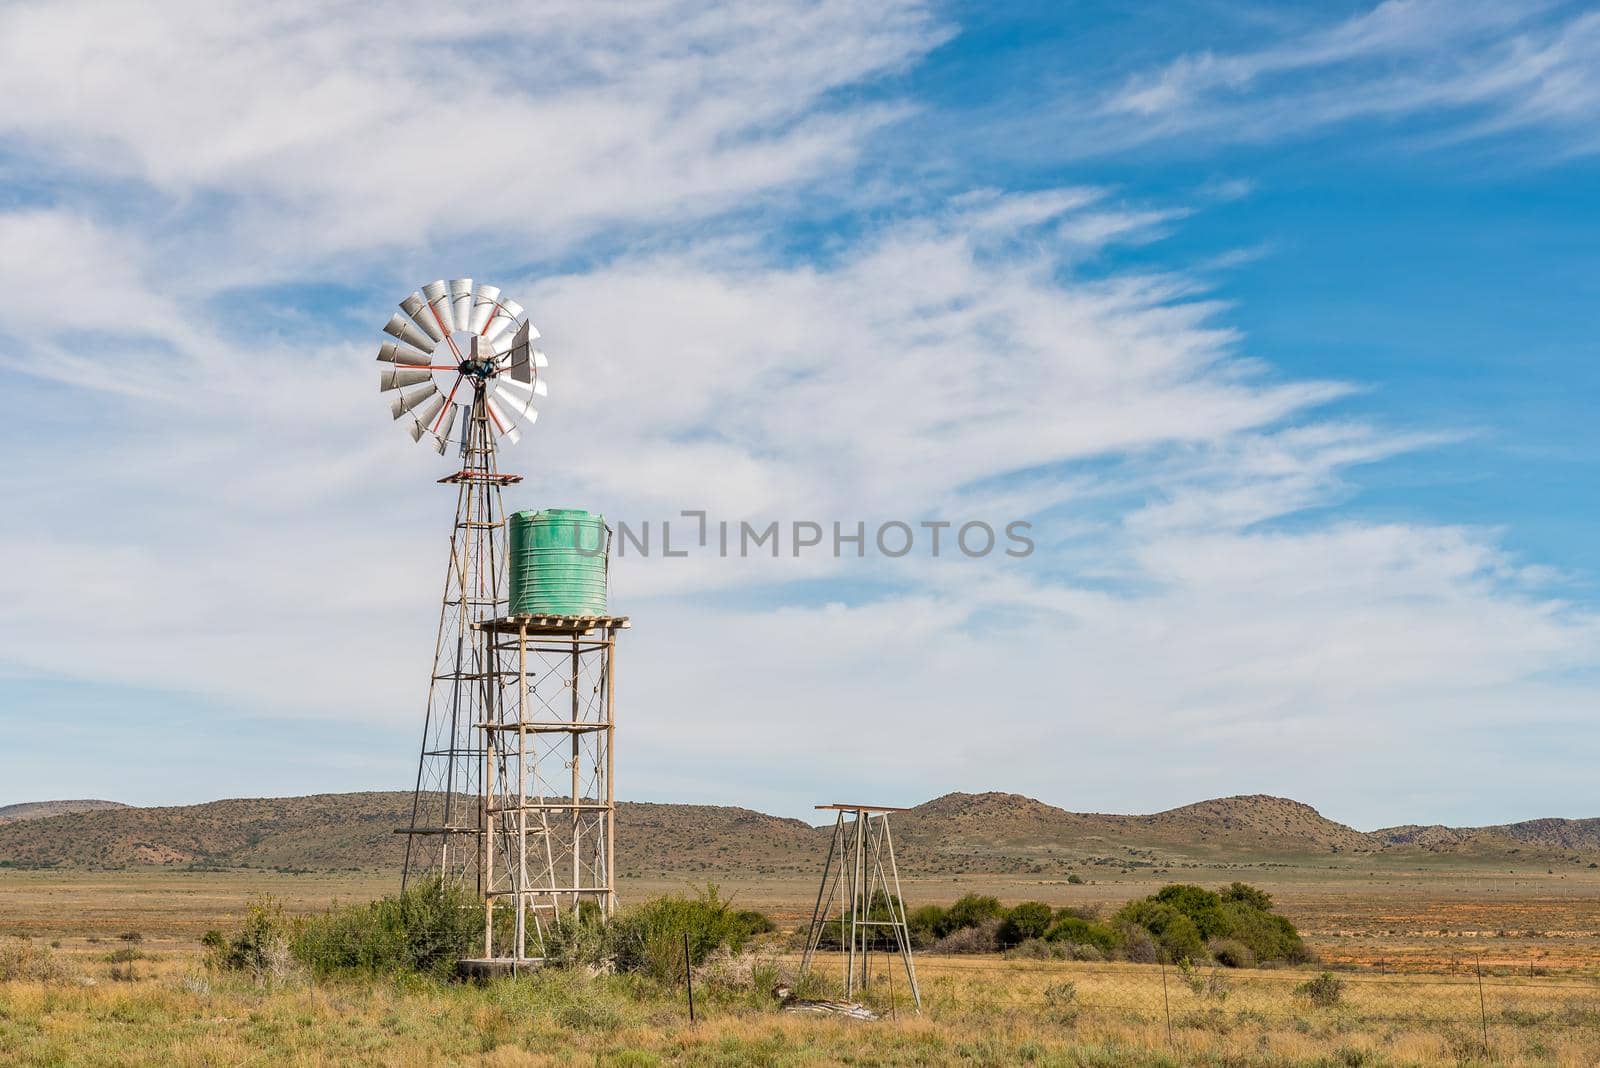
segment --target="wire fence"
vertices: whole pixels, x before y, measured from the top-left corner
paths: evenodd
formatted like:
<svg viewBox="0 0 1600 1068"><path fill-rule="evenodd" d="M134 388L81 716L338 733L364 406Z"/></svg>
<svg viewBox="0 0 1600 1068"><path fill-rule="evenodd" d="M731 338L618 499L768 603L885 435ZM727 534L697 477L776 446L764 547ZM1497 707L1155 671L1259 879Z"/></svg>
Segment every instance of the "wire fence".
<svg viewBox="0 0 1600 1068"><path fill-rule="evenodd" d="M1540 965L1497 963L1492 969L1473 958L1416 965L1405 971L1308 966L1244 969L1161 961L1154 964L1013 959L998 961L993 957L922 954L917 958L927 991L958 982L963 989L982 983L1016 1006L1082 1018L1143 1023L1164 1029L1169 1039L1183 1031L1253 1024L1299 1028L1444 1030L1476 1038L1488 1047L1507 1032L1552 1034L1571 1029L1600 1036L1600 974L1544 974Z"/></svg>

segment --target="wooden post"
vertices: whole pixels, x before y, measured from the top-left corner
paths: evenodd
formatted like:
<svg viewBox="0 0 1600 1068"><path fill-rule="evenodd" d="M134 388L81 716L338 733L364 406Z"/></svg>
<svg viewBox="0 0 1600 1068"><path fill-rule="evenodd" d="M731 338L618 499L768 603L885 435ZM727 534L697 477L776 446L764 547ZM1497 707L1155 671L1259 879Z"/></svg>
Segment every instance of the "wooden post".
<svg viewBox="0 0 1600 1068"><path fill-rule="evenodd" d="M514 897L516 950L513 957L520 960L526 955L527 858L526 853L526 769L525 762L527 738L526 727L526 677L527 627L524 623L519 626L518 643L518 692L516 710L518 721L518 744L516 765L518 778L518 811L517 815L518 837L518 866Z"/></svg>
<svg viewBox="0 0 1600 1068"><path fill-rule="evenodd" d="M572 907L575 918L579 910L581 879L581 766L581 746L579 734L574 729L571 733L571 793L570 797L572 808ZM572 645L571 668L571 720L574 726L579 722L580 714L579 682L580 678L580 636L575 634L571 638Z"/></svg>
<svg viewBox="0 0 1600 1068"><path fill-rule="evenodd" d="M605 648L605 678L606 694L605 711L607 722L605 733L606 751L606 838L605 877L607 889L604 912L608 917L616 912L616 855L614 767L615 712L614 683L615 630L608 630Z"/></svg>

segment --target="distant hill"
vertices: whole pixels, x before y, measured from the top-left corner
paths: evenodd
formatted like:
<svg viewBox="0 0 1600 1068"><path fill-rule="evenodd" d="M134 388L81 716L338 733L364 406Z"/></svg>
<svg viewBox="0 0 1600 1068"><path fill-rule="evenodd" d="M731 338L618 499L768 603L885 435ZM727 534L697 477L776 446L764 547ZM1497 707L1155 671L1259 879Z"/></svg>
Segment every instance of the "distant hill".
<svg viewBox="0 0 1600 1068"><path fill-rule="evenodd" d="M302 869L396 868L402 863L405 837L393 831L408 824L413 795L402 792L368 792L283 798L233 799L188 806L74 812L0 826L0 865L30 867L119 868L141 865ZM802 821L773 817L743 808L623 802L618 808L619 866L624 874L740 870L773 872L813 868L820 834Z"/></svg>
<svg viewBox="0 0 1600 1068"><path fill-rule="evenodd" d="M1169 869L1195 863L1307 860L1337 855L1448 852L1476 855L1600 852L1600 820L1537 820L1488 828L1396 827L1366 834L1326 818L1304 803L1260 794L1214 799L1149 815L1073 813L1015 793L949 793L893 817L897 857L907 873L1028 872L1060 877L1071 871ZM285 798L234 799L181 807L135 808L108 802L43 802L0 810L0 867L121 868L140 865L288 869L393 868L401 863L405 837L392 832L409 821L410 793L370 792ZM618 805L619 869L625 875L779 873L813 872L827 846L829 829L736 807L625 802Z"/></svg>
<svg viewBox="0 0 1600 1068"><path fill-rule="evenodd" d="M1437 825L1404 825L1371 832L1371 836L1387 847L1410 846L1437 852L1502 851L1520 848L1548 851L1584 853L1600 851L1600 818L1578 819L1544 818L1507 824L1473 828L1454 828Z"/></svg>
<svg viewBox="0 0 1600 1068"><path fill-rule="evenodd" d="M129 807L122 803L108 800L78 799L29 802L0 806L0 824L77 812L122 808Z"/></svg>

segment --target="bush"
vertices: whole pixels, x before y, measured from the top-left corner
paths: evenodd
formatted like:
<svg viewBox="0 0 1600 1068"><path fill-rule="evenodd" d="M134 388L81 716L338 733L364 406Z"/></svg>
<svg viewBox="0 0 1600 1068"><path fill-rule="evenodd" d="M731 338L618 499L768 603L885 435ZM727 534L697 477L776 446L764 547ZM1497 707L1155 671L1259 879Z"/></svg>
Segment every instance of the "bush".
<svg viewBox="0 0 1600 1068"><path fill-rule="evenodd" d="M941 937L968 928L974 928L992 921L999 921L1005 917L1006 911L998 899L992 896L969 893L960 898L950 906L945 915L945 922L937 932Z"/></svg>
<svg viewBox="0 0 1600 1068"><path fill-rule="evenodd" d="M1253 968L1256 964L1256 956L1249 946L1235 939L1211 939L1206 948L1210 955L1217 963L1230 968Z"/></svg>
<svg viewBox="0 0 1600 1068"><path fill-rule="evenodd" d="M1092 946L1103 955L1110 954L1116 947L1119 940L1115 931L1106 925L1091 922L1074 915L1066 915L1054 921L1047 930L1045 937L1053 942Z"/></svg>
<svg viewBox="0 0 1600 1068"><path fill-rule="evenodd" d="M345 972L389 973L420 972L443 978L453 974L456 961L469 954L482 938L483 910L474 892L433 878L408 888L405 892L361 905L344 906L299 922L291 942L294 957L317 975Z"/></svg>
<svg viewBox="0 0 1600 1068"><path fill-rule="evenodd" d="M1291 922L1284 917L1257 909L1241 901L1230 901L1223 904L1222 909L1227 922L1227 937L1245 944L1258 960L1298 963L1308 960L1310 955L1299 934Z"/></svg>
<svg viewBox="0 0 1600 1068"><path fill-rule="evenodd" d="M989 919L976 926L963 927L938 940L931 948L931 952L955 954L990 953L995 952L999 949L998 933L1000 923L999 919Z"/></svg>
<svg viewBox="0 0 1600 1068"><path fill-rule="evenodd" d="M1002 944L1009 946L1018 944L1024 941L1043 937L1052 924L1053 912L1050 906L1040 902L1033 901L1022 903L1012 908L1006 915L999 928L999 939Z"/></svg>
<svg viewBox="0 0 1600 1068"><path fill-rule="evenodd" d="M1123 923L1145 928L1172 961L1197 957L1203 952L1203 944L1199 929L1192 919L1173 905L1153 897L1129 903L1115 917Z"/></svg>
<svg viewBox="0 0 1600 1068"><path fill-rule="evenodd" d="M224 969L245 972L260 985L280 981L293 974L294 962L290 947L290 933L279 903L269 896L264 896L249 907L242 930L213 951L216 963Z"/></svg>
<svg viewBox="0 0 1600 1068"><path fill-rule="evenodd" d="M1076 873L1069 873L1066 879L1067 884L1081 885L1085 882L1082 877Z"/></svg>
<svg viewBox="0 0 1600 1068"><path fill-rule="evenodd" d="M1245 883L1236 881L1220 893L1223 903L1239 903L1262 912L1271 912L1273 900L1270 894Z"/></svg>
<svg viewBox="0 0 1600 1068"><path fill-rule="evenodd" d="M709 885L694 898L666 896L650 900L622 913L613 920L607 932L618 971L640 973L661 982L676 985L684 980L684 938L688 938L689 964L699 966L718 948L738 952L753 934L751 927L719 894L715 885Z"/></svg>
<svg viewBox="0 0 1600 1068"><path fill-rule="evenodd" d="M1068 980L1046 987L1043 993L1044 1004L1048 1013L1061 1023L1071 1023L1075 1021L1079 1010L1076 983Z"/></svg>
<svg viewBox="0 0 1600 1068"><path fill-rule="evenodd" d="M106 956L106 960L112 964L123 963L144 959L145 955L140 950L130 947L125 947L116 950Z"/></svg>
<svg viewBox="0 0 1600 1068"><path fill-rule="evenodd" d="M1341 1001L1345 981L1325 971L1314 978L1294 988L1294 994L1308 998L1317 1007L1334 1007Z"/></svg>
<svg viewBox="0 0 1600 1068"><path fill-rule="evenodd" d="M1162 950L1149 931L1143 927L1132 923L1124 923L1117 928L1117 936L1123 958L1132 963L1154 964L1162 959Z"/></svg>
<svg viewBox="0 0 1600 1068"><path fill-rule="evenodd" d="M1071 959L1068 951L1068 947L1036 938L1030 938L1006 949L1003 955L1007 960L1052 960Z"/></svg>
<svg viewBox="0 0 1600 1068"><path fill-rule="evenodd" d="M939 905L925 905L911 911L907 917L908 928L913 944L919 948L932 944L941 936L941 932L946 930L947 911Z"/></svg>
<svg viewBox="0 0 1600 1068"><path fill-rule="evenodd" d="M1311 956L1291 921L1270 911L1272 896L1245 883L1235 882L1218 894L1192 884L1170 884L1151 897L1130 903L1117 913L1116 921L1124 930L1131 926L1143 927L1165 950L1171 959L1199 958L1205 945L1220 946L1230 966L1249 966L1257 961L1305 962Z"/></svg>
<svg viewBox="0 0 1600 1068"><path fill-rule="evenodd" d="M117 936L120 940L130 942L142 942L142 932L129 930L121 933Z"/></svg>
<svg viewBox="0 0 1600 1068"><path fill-rule="evenodd" d="M55 954L47 949L35 946L29 941L7 939L0 942L0 982L22 981L29 982L59 982L67 979L67 971Z"/></svg>
<svg viewBox="0 0 1600 1068"><path fill-rule="evenodd" d="M1228 922L1222 910L1222 899L1219 895L1193 884L1171 884L1161 889L1155 896L1154 900L1171 906L1190 920L1196 928L1202 940L1225 936L1228 932Z"/></svg>

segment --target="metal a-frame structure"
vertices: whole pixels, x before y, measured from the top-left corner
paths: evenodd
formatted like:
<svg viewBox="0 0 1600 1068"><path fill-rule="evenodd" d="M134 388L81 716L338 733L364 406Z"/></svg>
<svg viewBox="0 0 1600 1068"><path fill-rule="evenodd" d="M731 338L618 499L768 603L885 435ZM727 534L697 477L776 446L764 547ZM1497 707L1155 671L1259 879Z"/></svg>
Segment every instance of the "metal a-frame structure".
<svg viewBox="0 0 1600 1068"><path fill-rule="evenodd" d="M817 810L835 811L837 816L802 959L801 974L807 974L814 962L822 937L831 923L839 925L845 997L852 998L858 989L866 990L870 977L870 957L876 933L887 929L893 952L903 966L915 1008L920 1012L920 997L888 816L906 808L837 803L815 806Z"/></svg>

